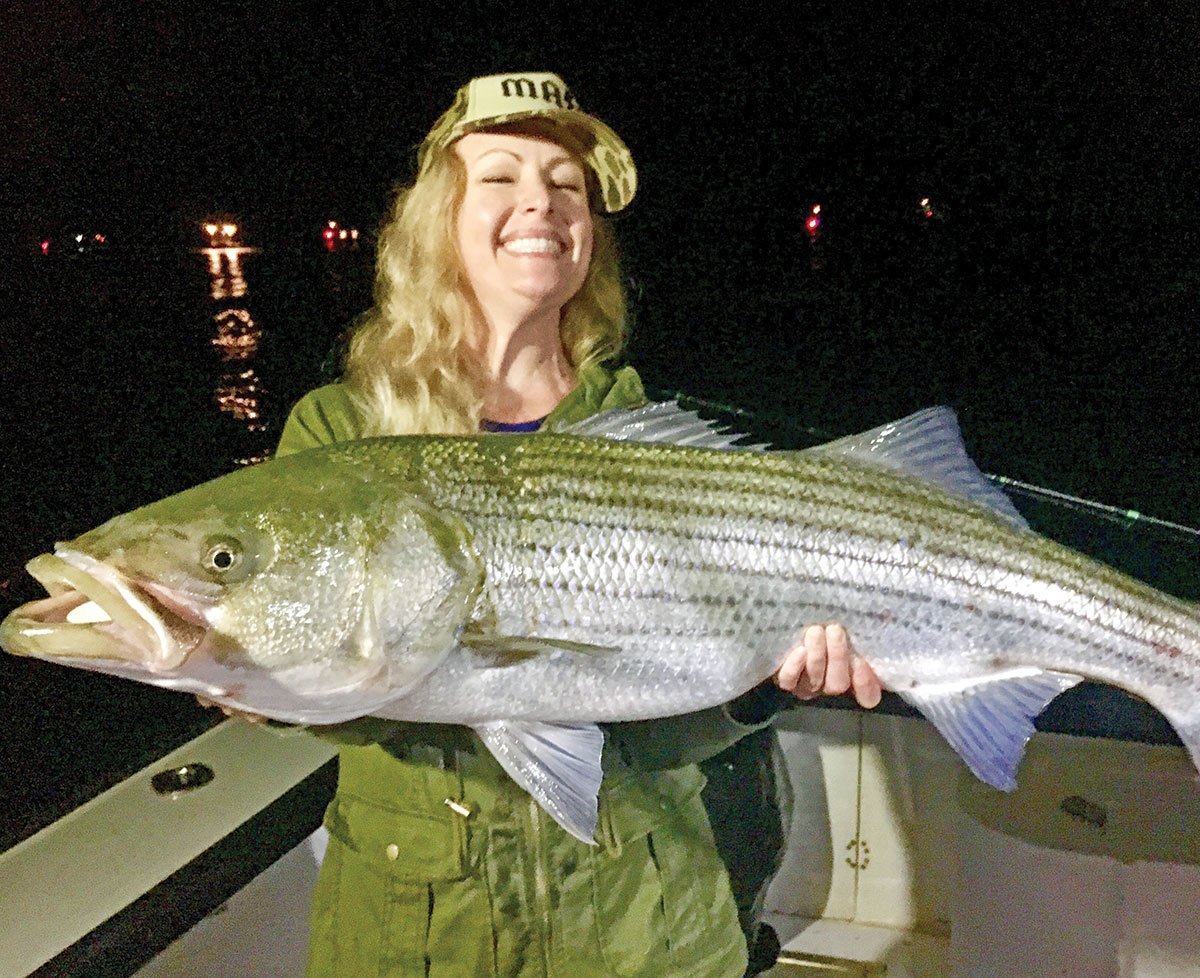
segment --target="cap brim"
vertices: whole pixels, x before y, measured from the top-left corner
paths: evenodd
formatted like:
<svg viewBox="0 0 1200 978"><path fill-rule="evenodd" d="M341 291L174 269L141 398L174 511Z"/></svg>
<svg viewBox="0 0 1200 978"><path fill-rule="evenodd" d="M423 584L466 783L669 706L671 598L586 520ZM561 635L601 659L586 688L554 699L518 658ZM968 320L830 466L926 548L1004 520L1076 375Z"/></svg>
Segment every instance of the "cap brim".
<svg viewBox="0 0 1200 978"><path fill-rule="evenodd" d="M569 127L572 131L588 135L592 142L586 147L585 162L596 176L604 211L611 213L624 209L634 197L637 187L637 175L630 151L618 135L600 120L586 113L568 109L548 109L535 111L526 109L457 125L446 136L443 144L447 146L468 133L485 131L529 119L543 119Z"/></svg>

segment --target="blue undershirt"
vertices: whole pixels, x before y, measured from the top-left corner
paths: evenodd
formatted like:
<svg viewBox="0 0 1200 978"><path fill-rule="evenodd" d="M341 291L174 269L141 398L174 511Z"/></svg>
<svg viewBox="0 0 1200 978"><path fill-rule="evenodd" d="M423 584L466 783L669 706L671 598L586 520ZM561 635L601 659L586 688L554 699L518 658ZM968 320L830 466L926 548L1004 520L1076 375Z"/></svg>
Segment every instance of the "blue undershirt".
<svg viewBox="0 0 1200 978"><path fill-rule="evenodd" d="M537 431L545 420L545 416L531 421L510 423L492 421L487 419L481 420L481 431L492 433L529 433Z"/></svg>

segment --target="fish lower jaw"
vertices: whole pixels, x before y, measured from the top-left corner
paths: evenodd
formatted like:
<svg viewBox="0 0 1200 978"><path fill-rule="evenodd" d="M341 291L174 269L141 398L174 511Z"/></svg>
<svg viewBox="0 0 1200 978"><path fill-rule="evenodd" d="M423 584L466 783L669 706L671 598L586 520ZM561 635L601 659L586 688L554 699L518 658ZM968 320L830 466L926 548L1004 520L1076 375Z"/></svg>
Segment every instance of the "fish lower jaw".
<svg viewBox="0 0 1200 978"><path fill-rule="evenodd" d="M168 672L178 667L201 638L194 626L179 619L152 598L141 594L114 569L83 555L64 550L54 555L44 554L30 561L26 569L49 593L49 597L20 606L4 622L0 633L2 645L14 654L51 659L100 659L133 664L152 672Z"/></svg>
<svg viewBox="0 0 1200 978"><path fill-rule="evenodd" d="M88 659L128 662L136 660L130 650L137 650L136 661L150 659L149 655L136 644L129 633L110 623L55 621L21 615L19 608L0 625L0 644L9 652L16 655L45 659Z"/></svg>

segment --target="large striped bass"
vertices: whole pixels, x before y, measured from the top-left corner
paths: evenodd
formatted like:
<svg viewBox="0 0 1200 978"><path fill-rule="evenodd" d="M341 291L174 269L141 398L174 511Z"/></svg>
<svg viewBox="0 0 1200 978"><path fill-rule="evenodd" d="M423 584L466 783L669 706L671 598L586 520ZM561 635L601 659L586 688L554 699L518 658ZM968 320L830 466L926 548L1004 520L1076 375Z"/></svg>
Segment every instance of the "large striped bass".
<svg viewBox="0 0 1200 978"><path fill-rule="evenodd" d="M1200 766L1200 612L1188 605L1033 533L968 459L951 411L937 408L857 437L799 453L744 450L671 404L606 414L565 431L531 436L395 437L338 444L242 470L118 517L28 564L51 596L16 609L0 627L6 650L196 693L233 708L297 723L332 723L363 715L471 725L510 773L567 829L587 842L594 834L602 736L595 723L688 713L730 700L774 673L806 624L838 619L882 680L934 723L980 779L1009 790L1035 717L1057 694L1086 678L1116 685L1149 701L1170 721Z"/></svg>

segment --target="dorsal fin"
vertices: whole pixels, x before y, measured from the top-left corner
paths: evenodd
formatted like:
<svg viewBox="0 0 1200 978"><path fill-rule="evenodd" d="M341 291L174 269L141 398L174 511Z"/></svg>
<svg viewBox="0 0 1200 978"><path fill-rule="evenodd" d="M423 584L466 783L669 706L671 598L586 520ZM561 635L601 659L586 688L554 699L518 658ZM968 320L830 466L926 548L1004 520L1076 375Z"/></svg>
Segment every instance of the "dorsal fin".
<svg viewBox="0 0 1200 978"><path fill-rule="evenodd" d="M946 405L923 410L897 421L806 450L815 453L844 455L931 482L958 496L985 506L1016 528L1027 529L1028 525L1006 494L992 484L968 455L954 411Z"/></svg>
<svg viewBox="0 0 1200 978"><path fill-rule="evenodd" d="M605 411L578 422L562 426L546 426L545 431L561 434L608 438L612 440L657 443L717 449L762 450L764 446L739 446L732 443L745 436L740 433L730 432L713 421L703 419L695 412L684 410L674 401L651 403L635 409L614 409Z"/></svg>
<svg viewBox="0 0 1200 978"><path fill-rule="evenodd" d="M1024 529L1029 526L1006 495L988 480L967 454L953 409L944 406L930 408L866 432L842 438L805 451L842 455L929 481L954 494L987 507L1011 525ZM764 445L739 446L733 443L743 437L670 401L651 403L635 409L612 409L571 424L546 426L546 432L637 442L658 443L717 449L764 450Z"/></svg>

